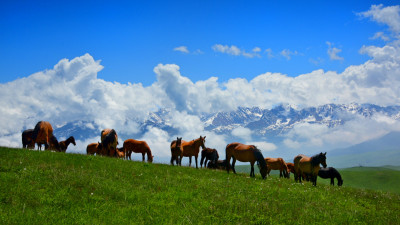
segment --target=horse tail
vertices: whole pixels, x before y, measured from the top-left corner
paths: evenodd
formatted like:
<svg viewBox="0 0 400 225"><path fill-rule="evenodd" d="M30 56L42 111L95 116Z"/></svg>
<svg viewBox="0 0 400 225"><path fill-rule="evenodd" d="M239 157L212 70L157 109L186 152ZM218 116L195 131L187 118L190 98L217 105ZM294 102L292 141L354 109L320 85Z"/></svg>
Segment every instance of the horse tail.
<svg viewBox="0 0 400 225"><path fill-rule="evenodd" d="M301 155L297 155L294 159L294 172L295 170L294 174L295 180L296 182L301 174L299 174L299 163L301 159L304 155L300 154Z"/></svg>

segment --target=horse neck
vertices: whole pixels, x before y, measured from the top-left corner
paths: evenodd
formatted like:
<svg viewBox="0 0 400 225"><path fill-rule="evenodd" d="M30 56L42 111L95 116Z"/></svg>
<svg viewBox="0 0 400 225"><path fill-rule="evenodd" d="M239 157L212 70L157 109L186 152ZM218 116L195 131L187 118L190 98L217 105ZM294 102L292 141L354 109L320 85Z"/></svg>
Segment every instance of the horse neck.
<svg viewBox="0 0 400 225"><path fill-rule="evenodd" d="M315 156L311 157L311 164L313 167L318 166L319 166L319 165L321 162L321 158L318 156Z"/></svg>
<svg viewBox="0 0 400 225"><path fill-rule="evenodd" d="M200 149L201 145L201 140L199 139L195 139L197 140L193 140L195 149L198 150Z"/></svg>
<svg viewBox="0 0 400 225"><path fill-rule="evenodd" d="M68 147L71 142L72 142L70 138L68 138L65 142L65 146Z"/></svg>
<svg viewBox="0 0 400 225"><path fill-rule="evenodd" d="M152 156L151 150L149 149L147 149L146 154L147 152L147 156L148 158Z"/></svg>

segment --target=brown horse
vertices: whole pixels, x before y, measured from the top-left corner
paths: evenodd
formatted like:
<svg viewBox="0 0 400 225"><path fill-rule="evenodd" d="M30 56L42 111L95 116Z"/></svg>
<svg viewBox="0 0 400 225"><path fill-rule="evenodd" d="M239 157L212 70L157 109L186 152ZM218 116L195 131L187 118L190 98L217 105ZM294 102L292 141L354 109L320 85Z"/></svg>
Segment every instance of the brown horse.
<svg viewBox="0 0 400 225"><path fill-rule="evenodd" d="M53 138L53 129L50 123L46 121L39 121L36 125L33 131L32 138L33 142L38 145L39 150L41 150L41 145L44 143L46 151L50 146L52 144L53 144L55 149L59 149L58 141L56 141L56 138Z"/></svg>
<svg viewBox="0 0 400 225"><path fill-rule="evenodd" d="M152 162L154 157L151 152L151 150L147 143L144 141L140 141L132 139L128 139L124 141L123 146L123 151L124 149L126 159L128 159L128 157L131 161L131 154L132 152L137 153L141 153L142 155L142 161L146 160L145 159L145 154L147 154L147 160L148 162Z"/></svg>
<svg viewBox="0 0 400 225"><path fill-rule="evenodd" d="M270 171L273 170L279 170L280 172L280 177L290 178L289 177L288 172L288 168L286 162L281 158L272 158L267 157L265 160L267 164L268 169L267 171L267 175L269 175Z"/></svg>
<svg viewBox="0 0 400 225"><path fill-rule="evenodd" d="M316 184L318 173L320 169L320 163L325 168L327 167L326 160L326 153L322 153L315 155L311 157L308 157L304 155L299 155L294 158L295 176L295 181L299 180L300 184L301 183L302 175L303 173L309 175L314 186L316 186Z"/></svg>
<svg viewBox="0 0 400 225"><path fill-rule="evenodd" d="M181 147L182 151L181 155L181 159L182 161L182 157L189 157L189 167L191 166L192 156L195 156L196 168L198 168L198 160L197 162L199 152L200 150L200 146L201 146L203 150L205 147L204 145L206 136L202 137L201 135L200 137L194 140L188 142L183 140L182 139Z"/></svg>
<svg viewBox="0 0 400 225"><path fill-rule="evenodd" d="M97 143L92 143L88 145L86 149L87 155L91 155L98 154L99 150L100 152L102 148L101 145L101 143L99 142Z"/></svg>
<svg viewBox="0 0 400 225"><path fill-rule="evenodd" d="M123 149L123 147L119 148L117 148L116 151L116 157L119 158L125 158L125 153Z"/></svg>
<svg viewBox="0 0 400 225"><path fill-rule="evenodd" d="M290 177L290 173L291 173L295 174L294 165L293 163L286 163L288 168L288 177Z"/></svg>
<svg viewBox="0 0 400 225"><path fill-rule="evenodd" d="M171 152L171 162L170 160L171 165L174 165L174 162L175 160L177 165L181 165L181 159L182 151L181 147L182 137L181 138L177 137L177 140L172 141L170 146Z"/></svg>
<svg viewBox="0 0 400 225"><path fill-rule="evenodd" d="M116 148L118 144L118 136L115 130L113 129L105 129L101 131L101 139L102 147L101 151L98 152L100 155L111 156L111 157L115 155L116 151Z"/></svg>
<svg viewBox="0 0 400 225"><path fill-rule="evenodd" d="M60 141L59 144L59 148L60 152L66 152L66 151L68 147L68 145L72 143L75 147L76 145L76 144L75 140L73 136L70 136L69 138L64 141Z"/></svg>
<svg viewBox="0 0 400 225"><path fill-rule="evenodd" d="M251 168L250 177L255 177L254 170L254 164L256 161L259 166L260 172L263 179L265 179L267 172L267 165L263 156L261 152L256 146L252 145L247 145L235 142L231 143L226 146L226 155L227 171L229 174L230 166L229 164L232 157L232 169L234 173L236 173L235 168L235 164L236 160L238 160L242 162L250 162Z"/></svg>
<svg viewBox="0 0 400 225"><path fill-rule="evenodd" d="M32 137L33 135L33 131L35 130L31 129L26 129L28 130L24 130L22 134L22 142L23 148L33 149L35 148L35 144Z"/></svg>
<svg viewBox="0 0 400 225"><path fill-rule="evenodd" d="M202 168L203 164L203 160L204 161L204 165L206 168L207 162L208 160L213 161L217 161L219 159L219 155L216 149L206 148L201 151L201 159L200 164Z"/></svg>

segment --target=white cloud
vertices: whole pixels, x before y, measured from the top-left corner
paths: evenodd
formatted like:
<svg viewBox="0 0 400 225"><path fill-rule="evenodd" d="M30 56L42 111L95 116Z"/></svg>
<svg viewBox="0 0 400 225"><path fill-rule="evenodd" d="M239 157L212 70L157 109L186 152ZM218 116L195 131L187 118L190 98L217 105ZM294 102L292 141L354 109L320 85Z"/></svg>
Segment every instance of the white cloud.
<svg viewBox="0 0 400 225"><path fill-rule="evenodd" d="M248 58L261 57L261 56L259 53L262 51L261 48L257 47L253 48L250 52L248 52L244 50L239 49L237 46L233 45L229 46L227 45L215 44L216 45L212 46L212 49L216 52L224 53L229 55L240 56L240 55Z"/></svg>
<svg viewBox="0 0 400 225"><path fill-rule="evenodd" d="M296 51L294 51L294 52L288 49L285 49L281 51L280 54L288 60L292 59L291 58L291 56L300 54Z"/></svg>
<svg viewBox="0 0 400 225"><path fill-rule="evenodd" d="M172 50L174 51L178 51L184 53L189 53L189 51L187 47L188 46L178 46L180 47L176 47Z"/></svg>
<svg viewBox="0 0 400 225"><path fill-rule="evenodd" d="M327 52L331 60L344 60L344 58L339 56L338 54L342 51L342 50L335 47L333 47L333 44L327 41L326 44L328 45L328 49Z"/></svg>
<svg viewBox="0 0 400 225"><path fill-rule="evenodd" d="M380 39L384 41L388 41L391 39L382 32L376 32L373 37L369 38L373 40Z"/></svg>
<svg viewBox="0 0 400 225"><path fill-rule="evenodd" d="M381 5L372 5L369 11L358 13L359 16L367 18L372 18L370 19L379 23L388 25L390 30L395 34L399 35L400 31L400 5L384 7L383 4L379 4Z"/></svg>
<svg viewBox="0 0 400 225"><path fill-rule="evenodd" d="M277 146L275 144L266 142L258 141L260 142L249 142L250 145L254 145L260 150L263 152L267 152L276 150L277 148Z"/></svg>
<svg viewBox="0 0 400 225"><path fill-rule="evenodd" d="M232 135L238 138L242 139L246 141L249 141L253 138L251 137L252 131L250 129L242 127L238 127L232 130Z"/></svg>

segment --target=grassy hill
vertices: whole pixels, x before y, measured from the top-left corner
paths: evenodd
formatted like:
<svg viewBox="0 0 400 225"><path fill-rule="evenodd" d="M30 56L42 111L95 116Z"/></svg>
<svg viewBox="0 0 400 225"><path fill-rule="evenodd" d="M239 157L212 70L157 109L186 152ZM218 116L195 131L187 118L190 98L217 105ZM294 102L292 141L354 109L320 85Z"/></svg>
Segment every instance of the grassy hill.
<svg viewBox="0 0 400 225"><path fill-rule="evenodd" d="M386 166L384 167L357 167L341 169L338 169L344 181L343 187L351 187L363 189L367 189L379 191L385 191L400 194L400 166ZM250 173L250 166L245 165L235 166L237 172ZM330 179L326 179L318 178L317 183L321 184L330 185ZM271 176L277 178L279 177L279 171L271 171ZM295 179L291 173L291 180ZM259 173L258 169L255 169L256 173ZM337 184L337 180L335 178L335 185Z"/></svg>
<svg viewBox="0 0 400 225"><path fill-rule="evenodd" d="M0 148L0 224L126 224L130 223L141 224L178 224L187 223L203 224L302 223L334 223L338 224L361 223L397 224L400 218L400 195L386 192L359 189L350 187L333 187L323 184L313 187L308 183L297 184L290 180L271 177L263 181L259 175L254 179L245 174L228 174L224 171L220 171L135 162L118 159L83 155L33 151L18 149Z"/></svg>

